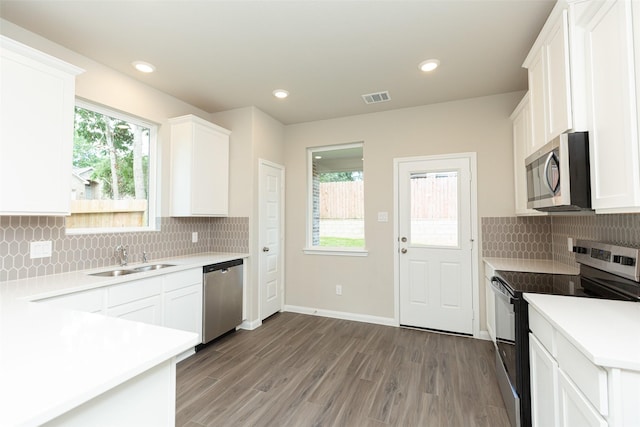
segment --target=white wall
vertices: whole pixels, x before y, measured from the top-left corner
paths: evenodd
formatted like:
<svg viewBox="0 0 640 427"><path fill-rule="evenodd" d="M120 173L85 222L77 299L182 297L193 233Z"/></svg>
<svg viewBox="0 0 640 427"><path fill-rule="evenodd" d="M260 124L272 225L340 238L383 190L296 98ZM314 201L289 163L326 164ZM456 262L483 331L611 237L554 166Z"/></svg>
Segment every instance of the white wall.
<svg viewBox="0 0 640 427"><path fill-rule="evenodd" d="M285 133L286 196L287 200L286 261L286 303L290 305L353 313L360 315L387 318L394 318L394 251L393 158L463 152L477 152L478 166L478 204L479 216L510 216L514 214L512 131L509 116L523 94L518 92L507 94L350 117L286 126ZM306 157L307 147L353 142L364 141L365 209L365 233L368 256L361 258L302 254L305 244L307 174ZM389 212L389 223L377 222L377 212ZM480 308L484 306L484 282L478 277L480 289ZM342 284L343 296L335 295L335 284ZM485 323L481 312L481 330Z"/></svg>
<svg viewBox="0 0 640 427"><path fill-rule="evenodd" d="M159 124L158 135L158 181L159 195L157 216L169 216L169 174L170 154L169 145L170 139L169 118L189 114L193 114L208 120L208 113L169 95L137 81L128 76L26 30L8 21L0 20L0 33L8 37L82 68L86 71L76 78L76 96Z"/></svg>
<svg viewBox="0 0 640 427"><path fill-rule="evenodd" d="M279 164L284 164L284 126L279 122L255 107L248 107L212 114L211 120L232 131L230 142L230 216L249 216L249 251L251 256L247 261L247 270L249 274L247 281L247 303L248 319L250 323L260 322L259 315L259 295L258 288L259 260L258 241L259 235L258 208L258 193L259 187L258 162L260 158Z"/></svg>

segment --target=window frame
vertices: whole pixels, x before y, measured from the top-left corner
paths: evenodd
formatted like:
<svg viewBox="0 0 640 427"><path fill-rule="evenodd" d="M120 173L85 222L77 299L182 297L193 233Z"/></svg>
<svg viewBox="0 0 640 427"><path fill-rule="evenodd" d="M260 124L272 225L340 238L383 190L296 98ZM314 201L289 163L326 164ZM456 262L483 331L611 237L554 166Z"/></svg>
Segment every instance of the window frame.
<svg viewBox="0 0 640 427"><path fill-rule="evenodd" d="M354 143L349 143L311 147L307 147L306 151L307 159L307 203L306 226L306 241L303 249L303 253L309 255L353 256L360 257L368 256L368 251L366 248L366 237L365 240L365 246L356 248L346 247L339 247L317 246L313 246L313 158L315 154L326 151L333 151L341 149L359 148L363 148L363 159L364 157L364 142L356 142ZM364 175L364 159L363 161L363 177ZM366 209L365 216L362 221L366 221Z"/></svg>
<svg viewBox="0 0 640 427"><path fill-rule="evenodd" d="M123 120L149 129L148 180L148 189L147 193L148 203L148 222L147 226L139 227L125 227L127 228L113 227L79 228L67 228L65 224L65 234L70 235L100 234L115 233L127 233L138 232L159 231L156 220L157 188L157 142L159 124L130 114L122 111L86 100L77 97L73 108L78 107L98 113Z"/></svg>

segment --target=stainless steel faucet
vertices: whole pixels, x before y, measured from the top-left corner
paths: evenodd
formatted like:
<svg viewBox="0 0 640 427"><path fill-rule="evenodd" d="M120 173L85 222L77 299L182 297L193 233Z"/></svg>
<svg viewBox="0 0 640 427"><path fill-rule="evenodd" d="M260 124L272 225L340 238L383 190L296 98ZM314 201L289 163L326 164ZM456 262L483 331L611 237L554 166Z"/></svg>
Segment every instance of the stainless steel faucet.
<svg viewBox="0 0 640 427"><path fill-rule="evenodd" d="M115 252L116 257L118 257L120 262L121 267L122 266L126 266L128 262L128 246L126 246L121 244L116 247Z"/></svg>

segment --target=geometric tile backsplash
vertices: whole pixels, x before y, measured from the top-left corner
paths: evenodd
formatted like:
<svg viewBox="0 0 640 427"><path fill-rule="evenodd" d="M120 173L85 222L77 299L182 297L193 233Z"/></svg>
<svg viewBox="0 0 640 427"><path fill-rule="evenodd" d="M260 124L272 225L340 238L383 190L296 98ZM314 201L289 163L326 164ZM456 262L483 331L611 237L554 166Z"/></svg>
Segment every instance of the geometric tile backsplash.
<svg viewBox="0 0 640 427"><path fill-rule="evenodd" d="M528 217L493 217L481 218L483 257L554 259L554 261L569 265L575 266L575 255L568 250L567 238L592 240L634 247L640 247L640 214L571 214Z"/></svg>
<svg viewBox="0 0 640 427"><path fill-rule="evenodd" d="M98 234L65 235L64 217L0 216L0 282L72 271L117 265L115 249L118 244L128 245L129 263L141 263L143 251L147 253L149 260L202 252L248 252L249 244L249 217L199 218L180 218L166 217L158 218L159 231ZM52 257L30 259L30 241L52 241ZM198 242L192 244L192 232L198 232Z"/></svg>

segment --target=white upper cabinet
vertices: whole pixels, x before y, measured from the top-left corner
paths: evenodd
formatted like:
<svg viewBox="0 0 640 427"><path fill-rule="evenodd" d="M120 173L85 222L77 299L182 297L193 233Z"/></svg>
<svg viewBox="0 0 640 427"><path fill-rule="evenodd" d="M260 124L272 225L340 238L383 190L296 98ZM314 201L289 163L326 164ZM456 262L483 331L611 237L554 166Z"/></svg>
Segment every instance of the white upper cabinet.
<svg viewBox="0 0 640 427"><path fill-rule="evenodd" d="M75 77L84 70L0 35L0 86L2 90L0 106L0 215L68 215L70 211L75 90Z"/></svg>
<svg viewBox="0 0 640 427"><path fill-rule="evenodd" d="M192 115L187 115L170 119L171 129L171 216L181 217L196 216L228 216L229 158L229 139L230 131Z"/></svg>
<svg viewBox="0 0 640 427"><path fill-rule="evenodd" d="M514 172L515 210L516 215L546 215L546 213L527 208L527 187L525 161L528 151L532 145L533 134L532 123L532 115L530 98L530 94L527 93L511 115L513 127Z"/></svg>
<svg viewBox="0 0 640 427"><path fill-rule="evenodd" d="M549 17L523 65L528 71L532 113L532 144L527 153L532 153L557 136L573 128L573 120L569 33L567 6L566 2L558 2Z"/></svg>
<svg viewBox="0 0 640 427"><path fill-rule="evenodd" d="M640 161L638 138L637 86L640 81L636 62L640 59L634 52L640 55L640 31L633 32L634 24L640 25L639 4L624 0L613 0L608 2L596 1L579 2L571 5L576 35L584 47L585 83L590 150L592 201L593 208L598 212L632 212L640 210Z"/></svg>

